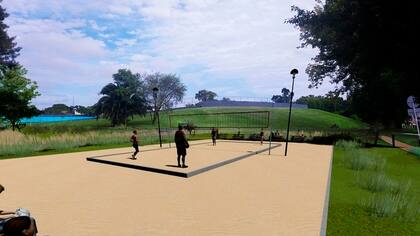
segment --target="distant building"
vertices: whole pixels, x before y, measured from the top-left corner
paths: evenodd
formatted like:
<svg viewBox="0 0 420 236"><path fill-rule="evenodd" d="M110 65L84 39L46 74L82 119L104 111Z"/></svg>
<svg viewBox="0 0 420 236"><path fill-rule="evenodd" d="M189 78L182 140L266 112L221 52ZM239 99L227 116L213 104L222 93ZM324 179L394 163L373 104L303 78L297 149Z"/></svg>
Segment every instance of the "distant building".
<svg viewBox="0 0 420 236"><path fill-rule="evenodd" d="M83 115L77 111L77 108L73 108L73 114L76 115Z"/></svg>
<svg viewBox="0 0 420 236"><path fill-rule="evenodd" d="M195 107L263 107L282 108L287 108L289 107L289 103L282 103L264 102L244 101L223 101L216 100L212 101L207 101L199 102L195 104ZM293 103L293 108L306 109L309 107L305 104L299 104Z"/></svg>

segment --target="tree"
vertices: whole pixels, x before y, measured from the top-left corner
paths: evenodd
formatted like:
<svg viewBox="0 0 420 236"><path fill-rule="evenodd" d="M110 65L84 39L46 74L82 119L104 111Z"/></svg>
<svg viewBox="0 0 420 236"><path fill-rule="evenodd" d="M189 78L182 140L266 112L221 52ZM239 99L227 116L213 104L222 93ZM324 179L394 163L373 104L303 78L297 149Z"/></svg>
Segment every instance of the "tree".
<svg viewBox="0 0 420 236"><path fill-rule="evenodd" d="M154 124L156 117L156 113L163 109L169 109L175 106L179 102L181 102L185 94L186 90L186 86L181 82L179 77L174 74L153 73L155 74L145 74L141 76L144 78L145 84L145 92L149 107L154 109L155 104L155 100L153 96L153 88L158 88L158 91L156 101L156 110L154 110L154 115L152 121Z"/></svg>
<svg viewBox="0 0 420 236"><path fill-rule="evenodd" d="M349 112L349 104L347 100L345 100L341 97L337 96L330 92L323 96L317 96L311 95L307 96L303 96L296 100L296 103L300 104L304 104L308 105L308 108L314 109L318 109L330 112L333 112L345 115L350 115Z"/></svg>
<svg viewBox="0 0 420 236"><path fill-rule="evenodd" d="M0 81L0 117L4 117L4 119L11 124L13 131L16 127L20 130L21 125L20 120L23 118L29 118L40 113L35 106L30 104L31 100L36 97L40 95L37 91L37 86L36 82L33 82L25 77L27 72L22 66L16 66L12 68L5 68L3 71L3 75Z"/></svg>
<svg viewBox="0 0 420 236"><path fill-rule="evenodd" d="M110 119L113 126L121 124L127 124L128 117L137 114L146 114L146 104L143 84L140 78L142 77L138 74L133 74L130 70L124 69L120 69L117 73L113 75L114 83L110 83L101 89L103 90L99 93L103 95L95 105L97 116L102 115L106 118Z"/></svg>
<svg viewBox="0 0 420 236"><path fill-rule="evenodd" d="M216 96L218 95L214 92L205 90L199 90L201 91L197 91L199 92L195 94L195 98L200 101L202 102L207 101L214 101Z"/></svg>
<svg viewBox="0 0 420 236"><path fill-rule="evenodd" d="M41 112L44 114L53 115L64 114L68 114L72 113L72 109L66 105L64 104L54 104L50 107L46 108Z"/></svg>
<svg viewBox="0 0 420 236"><path fill-rule="evenodd" d="M231 99L227 97L224 97L223 96L222 101L227 102L231 101Z"/></svg>
<svg viewBox="0 0 420 236"><path fill-rule="evenodd" d="M273 95L271 99L274 103L283 103L283 99L282 95Z"/></svg>
<svg viewBox="0 0 420 236"><path fill-rule="evenodd" d="M273 95L271 99L274 103L288 103L290 98L290 90L286 88L283 88L282 91L282 95Z"/></svg>
<svg viewBox="0 0 420 236"><path fill-rule="evenodd" d="M417 55L420 50L417 33L420 26L420 16L417 12L415 2L405 0L398 2L365 0L328 0L322 5L318 5L312 10L304 10L294 6L292 10L296 12L295 16L287 21L298 27L301 32L302 47L310 46L319 49L318 55L314 57L314 62L307 67L306 71L309 75L311 87L317 87L322 84L325 78L331 78L331 82L340 85L336 92L347 93L353 109L362 119L373 124L379 122L387 126L398 126L406 116L406 107L405 100L410 94L420 97L420 72L417 68L418 64Z"/></svg>
<svg viewBox="0 0 420 236"><path fill-rule="evenodd" d="M15 61L15 60L18 55L21 48L16 46L16 44L14 41L15 37L9 37L9 36L6 31L8 27L4 22L5 18L9 17L8 16L8 15L4 8L0 6L0 66L3 67L13 67L19 64ZM2 70L4 70L4 68L0 68ZM1 4L2 0L0 0Z"/></svg>

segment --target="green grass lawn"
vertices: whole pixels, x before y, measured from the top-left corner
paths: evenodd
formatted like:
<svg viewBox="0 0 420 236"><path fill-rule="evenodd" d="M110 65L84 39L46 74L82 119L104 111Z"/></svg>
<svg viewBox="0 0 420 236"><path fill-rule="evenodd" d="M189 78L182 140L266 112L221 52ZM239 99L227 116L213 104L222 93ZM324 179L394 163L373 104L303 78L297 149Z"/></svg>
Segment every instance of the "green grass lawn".
<svg viewBox="0 0 420 236"><path fill-rule="evenodd" d="M7 131L0 132L0 159L15 157L47 154L76 151L80 148L92 150L125 145L129 146L129 138L133 129L139 130L141 145L156 143L158 139L157 130L157 124L152 124L150 115L142 116L135 116L129 121L127 126L120 126L112 127L110 121L105 119L35 124L29 125L22 129L22 133ZM335 114L315 109L295 109L292 114L291 131L290 137L300 130L305 131L305 136L310 137L328 135L332 133L349 132L363 129L368 126L361 122ZM178 109L171 112L161 112L160 118L163 131L169 127L168 114L183 115L176 123L190 120L194 117L186 114L208 114L225 112L272 111L271 120L274 131L278 130L284 138L287 125L288 109L270 108L240 107L242 108L200 108ZM245 116L241 118L226 115L223 119L234 125L245 127L261 122L253 116ZM212 121L209 117L199 115L195 121L197 126L212 127ZM209 138L210 129L198 130L196 135L188 139ZM240 133L248 136L259 133L260 129L256 128L241 128ZM240 129L221 128L219 134L236 134ZM163 132L162 137L168 142L173 139L173 132ZM331 128L332 124L339 128ZM265 130L267 137L269 132Z"/></svg>
<svg viewBox="0 0 420 236"><path fill-rule="evenodd" d="M330 235L420 235L420 223L418 217L416 221L412 222L390 217L378 217L370 214L361 204L371 197L372 193L358 186L356 179L356 175L357 171L346 168L343 164L343 159L346 154L344 148L335 147L334 152L333 167L332 171L330 197L328 217L327 234ZM369 154L378 158L386 160L384 172L391 178L402 183L411 181L410 195L417 197L417 207L420 206L420 159L413 155L402 150L390 148L364 148Z"/></svg>

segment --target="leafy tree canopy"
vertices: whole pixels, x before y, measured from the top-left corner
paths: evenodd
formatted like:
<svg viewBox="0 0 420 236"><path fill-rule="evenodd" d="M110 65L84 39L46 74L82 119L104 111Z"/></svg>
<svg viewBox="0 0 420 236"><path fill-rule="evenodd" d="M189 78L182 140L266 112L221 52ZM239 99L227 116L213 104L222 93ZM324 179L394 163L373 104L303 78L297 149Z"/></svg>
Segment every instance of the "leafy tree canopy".
<svg viewBox="0 0 420 236"><path fill-rule="evenodd" d="M26 78L26 71L23 67L19 66L14 67L9 69L9 68L4 69L2 78L0 80L0 117L4 117L4 119L10 123L13 129L17 128L20 129L20 120L23 118L28 118L39 114L39 112L35 106L31 104L31 100L36 97L40 95L37 91L37 84Z"/></svg>
<svg viewBox="0 0 420 236"><path fill-rule="evenodd" d="M214 92L205 90L199 90L201 91L197 91L199 92L195 94L195 98L200 101L214 101L216 96L218 95Z"/></svg>
<svg viewBox="0 0 420 236"><path fill-rule="evenodd" d="M283 88L282 91L282 95L273 95L271 99L274 103L288 103L290 98L290 90L286 88Z"/></svg>
<svg viewBox="0 0 420 236"><path fill-rule="evenodd" d="M153 73L155 74L144 74L143 76L145 84L145 91L146 97L150 107L154 107L155 100L153 94L153 88L158 88L156 100L156 111L163 109L170 109L179 102L181 102L184 96L187 89L185 85L181 82L179 77L174 74Z"/></svg>
<svg viewBox="0 0 420 236"><path fill-rule="evenodd" d="M133 74L130 70L124 69L120 69L117 73L113 75L114 83L110 83L101 89L100 95L103 95L95 105L97 116L101 115L111 120L112 125L126 124L129 116L137 114L145 114L146 110L146 104L143 83L140 79L141 78L140 74Z"/></svg>
<svg viewBox="0 0 420 236"><path fill-rule="evenodd" d="M12 67L17 65L18 64L15 60L18 55L21 48L16 46L16 44L14 41L15 37L11 37L7 34L7 30L8 26L4 23L5 18L9 17L8 16L8 15L4 8L0 5L0 62L1 67ZM0 0L0 4L1 4L2 0Z"/></svg>
<svg viewBox="0 0 420 236"><path fill-rule="evenodd" d="M319 53L313 60L306 70L310 78L311 87L318 87L326 78L330 78L332 83L338 84L337 92L347 93L355 112L364 120L373 123L380 122L387 126L399 125L406 116L406 107L405 100L410 95L420 96L420 77L417 58L420 51L417 34L420 27L420 19L415 2L406 0L397 2L373 0L326 0L324 4L320 2L313 10L304 10L294 6L292 10L297 14L287 21L300 29L301 33L302 47L310 46L318 49Z"/></svg>
<svg viewBox="0 0 420 236"><path fill-rule="evenodd" d="M41 112L44 114L52 115L59 114L68 114L72 113L72 109L68 106L64 104L54 104L50 107L46 108Z"/></svg>
<svg viewBox="0 0 420 236"><path fill-rule="evenodd" d="M344 115L350 115L349 106L349 105L348 101L331 92L324 96L317 96L311 95L307 96L303 96L296 100L296 103L300 104L304 104L308 105L308 108L324 110L325 111L343 114Z"/></svg>

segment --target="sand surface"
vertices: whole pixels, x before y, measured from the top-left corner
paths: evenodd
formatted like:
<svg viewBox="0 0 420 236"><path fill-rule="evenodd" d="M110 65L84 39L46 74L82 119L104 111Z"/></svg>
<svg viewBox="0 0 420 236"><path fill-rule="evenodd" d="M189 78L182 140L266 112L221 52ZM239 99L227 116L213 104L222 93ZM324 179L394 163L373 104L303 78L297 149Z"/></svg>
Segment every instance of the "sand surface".
<svg viewBox="0 0 420 236"><path fill-rule="evenodd" d="M287 158L284 158L284 147L273 149L271 157L266 153L256 155L189 178L183 178L87 161L85 157L128 152L132 149L127 148L42 156L5 160L0 160L0 182L7 188L0 196L0 208L4 210L13 210L19 207L28 208L37 220L39 235L62 236L109 235L278 235L320 235L330 164L332 156L332 147L316 145L290 143ZM190 147L187 161L189 171L208 162L200 159L213 158L211 162L222 160L260 148L259 143L219 143L216 150L212 147L202 144ZM152 145L142 148L144 157L144 162L153 162L152 156L165 157L165 161L151 164L171 168L167 166L176 164L175 149L152 150L159 146ZM125 161L129 161L123 154L121 158ZM203 143L203 140L191 143Z"/></svg>

